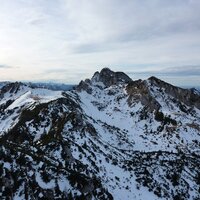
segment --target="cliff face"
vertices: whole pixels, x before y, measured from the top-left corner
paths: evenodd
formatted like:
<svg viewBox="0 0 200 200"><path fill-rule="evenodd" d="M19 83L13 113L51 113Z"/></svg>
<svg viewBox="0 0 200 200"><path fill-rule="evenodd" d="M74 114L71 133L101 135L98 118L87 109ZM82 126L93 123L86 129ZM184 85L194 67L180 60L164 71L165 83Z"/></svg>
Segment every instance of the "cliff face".
<svg viewBox="0 0 200 200"><path fill-rule="evenodd" d="M129 76L122 72L114 72L112 71L108 68L103 68L100 72L96 72L92 78L92 82L101 82L107 87L111 86L112 85L128 83L132 80L131 79Z"/></svg>
<svg viewBox="0 0 200 200"><path fill-rule="evenodd" d="M196 90L193 90L183 89L172 85L156 78L157 77L150 77L148 80L150 81L151 85L158 86L156 87L163 88L164 90L164 92L173 97L177 100L184 103L185 104L191 107L191 106L198 107L196 108L200 109L200 98L199 94L194 91Z"/></svg>
<svg viewBox="0 0 200 200"><path fill-rule="evenodd" d="M199 199L200 177L200 125L199 94L192 90L186 90L173 86L154 77L144 80L132 81L124 72L114 72L106 68L100 72L96 72L92 78L81 82L73 91L55 91L28 86L20 83L10 83L2 87L0 93L0 194L1 198L22 199L115 199L119 200L128 199Z"/></svg>

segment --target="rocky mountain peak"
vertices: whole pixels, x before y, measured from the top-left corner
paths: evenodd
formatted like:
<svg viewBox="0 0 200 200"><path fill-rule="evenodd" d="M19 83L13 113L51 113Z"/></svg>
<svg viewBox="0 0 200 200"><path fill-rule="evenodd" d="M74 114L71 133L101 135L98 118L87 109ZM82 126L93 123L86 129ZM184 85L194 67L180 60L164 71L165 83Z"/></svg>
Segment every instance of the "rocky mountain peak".
<svg viewBox="0 0 200 200"><path fill-rule="evenodd" d="M156 87L161 89L159 90L164 90L166 94L171 95L169 96L175 97L173 98L179 101L182 102L188 106L194 106L199 109L200 107L200 98L198 93L194 91L195 90L181 88L170 84L157 78L153 76L148 79L151 87Z"/></svg>
<svg viewBox="0 0 200 200"><path fill-rule="evenodd" d="M109 87L113 85L117 85L126 83L130 83L132 80L130 77L123 72L115 72L111 70L108 68L104 68L99 72L95 72L91 79L86 79L85 81L81 81L76 88L76 90L81 91L81 90L85 90L87 93L91 93L92 91L92 87L91 89L92 84L94 86L105 87Z"/></svg>
<svg viewBox="0 0 200 200"><path fill-rule="evenodd" d="M108 68L104 68L99 72L95 72L95 73L92 78L92 82L102 82L106 87L110 87L109 86L118 84L123 83L128 83L133 80L129 77L129 76L122 72L115 72L111 70Z"/></svg>
<svg viewBox="0 0 200 200"><path fill-rule="evenodd" d="M0 93L1 97L4 93L8 92L13 93L17 93L20 88L21 87L26 85L20 82L12 82L14 83L9 83L3 86L0 90Z"/></svg>
<svg viewBox="0 0 200 200"><path fill-rule="evenodd" d="M148 80L150 84L158 87L169 88L176 87L172 85L154 76L152 76L148 78Z"/></svg>

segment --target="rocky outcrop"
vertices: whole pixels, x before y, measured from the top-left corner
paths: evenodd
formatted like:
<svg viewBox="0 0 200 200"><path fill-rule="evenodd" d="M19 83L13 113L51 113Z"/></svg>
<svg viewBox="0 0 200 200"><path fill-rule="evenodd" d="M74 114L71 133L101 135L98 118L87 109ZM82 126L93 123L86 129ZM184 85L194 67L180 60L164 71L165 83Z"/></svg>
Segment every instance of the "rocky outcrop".
<svg viewBox="0 0 200 200"><path fill-rule="evenodd" d="M0 91L0 96L1 96L5 93L9 91L11 93L17 93L17 92L20 88L20 87L24 85L23 83L19 82L15 82L13 83L9 83L2 87Z"/></svg>
<svg viewBox="0 0 200 200"><path fill-rule="evenodd" d="M76 85L76 90L79 92L83 91L81 90L88 92L86 93L91 94L92 93L91 82L89 79L87 79L84 81L82 80L78 85L77 87Z"/></svg>
<svg viewBox="0 0 200 200"><path fill-rule="evenodd" d="M86 79L85 81L81 81L76 88L77 91L79 92L83 90L90 94L92 93L92 90L91 85L95 85L99 87L103 86L104 87L109 87L113 85L116 85L128 83L132 81L132 80L129 76L122 72L115 72L111 70L108 68L103 68L100 72L96 71L90 81L90 79Z"/></svg>
<svg viewBox="0 0 200 200"><path fill-rule="evenodd" d="M194 106L200 109L200 97L197 92L194 91L194 90L179 88L181 87L177 87L163 81L153 76L148 79L151 85L151 86L155 86L159 88L163 88L165 92L173 97L177 100L181 102L182 102L188 106Z"/></svg>
<svg viewBox="0 0 200 200"><path fill-rule="evenodd" d="M112 85L116 85L122 83L128 83L133 80L129 77L129 76L122 72L115 72L111 70L108 68L103 68L100 72L96 72L92 78L91 81L94 82L101 82L107 87L111 86Z"/></svg>
<svg viewBox="0 0 200 200"><path fill-rule="evenodd" d="M128 102L131 107L132 102L133 103L136 102L140 102L145 106L147 110L153 112L151 111L158 110L160 107L159 101L158 103L155 98L153 98L149 90L148 86L146 82L141 80L136 80L138 81L132 81L127 85L126 89L129 96L128 98Z"/></svg>

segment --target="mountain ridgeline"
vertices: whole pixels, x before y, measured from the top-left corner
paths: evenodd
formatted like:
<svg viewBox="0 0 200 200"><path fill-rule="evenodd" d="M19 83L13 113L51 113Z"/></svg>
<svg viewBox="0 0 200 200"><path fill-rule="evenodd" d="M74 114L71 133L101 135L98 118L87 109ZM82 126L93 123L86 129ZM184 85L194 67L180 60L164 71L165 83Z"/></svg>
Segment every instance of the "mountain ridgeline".
<svg viewBox="0 0 200 200"><path fill-rule="evenodd" d="M31 199L57 199L76 200L80 199L115 200L144 200L148 199L157 200L196 200L200 199L200 93L193 89L184 89L174 86L155 77L151 77L146 80L133 80L123 72L115 72L105 67L100 72L96 72L91 79L86 79L70 90L55 90L34 85L16 82L3 84L0 90L0 198L17 200Z"/></svg>

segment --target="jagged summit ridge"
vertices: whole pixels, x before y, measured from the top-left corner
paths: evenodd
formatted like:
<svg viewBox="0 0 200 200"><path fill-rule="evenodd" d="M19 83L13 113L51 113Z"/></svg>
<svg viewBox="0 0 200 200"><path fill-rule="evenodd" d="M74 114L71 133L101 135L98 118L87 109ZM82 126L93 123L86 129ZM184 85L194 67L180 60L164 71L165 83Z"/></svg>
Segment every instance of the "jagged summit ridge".
<svg viewBox="0 0 200 200"><path fill-rule="evenodd" d="M156 77L152 76L146 80L141 80L141 79L133 81L130 77L123 72L114 72L108 68L104 68L99 72L95 72L91 79L86 79L85 81L81 81L76 88L77 92L85 91L89 94L92 94L92 91L97 87L103 89L113 86L119 87L118 86L122 85L127 92L129 96L128 101L130 106L132 101L136 101L140 102L144 105L147 106L148 110L158 110L160 107L160 103L156 99L155 92L160 94L157 94L159 97L163 92L169 95L175 100L173 101L182 102L188 106L192 106L200 109L200 98L197 92L193 90L185 89L178 87L172 85Z"/></svg>
<svg viewBox="0 0 200 200"><path fill-rule="evenodd" d="M174 99L179 101L182 102L188 106L194 106L200 109L200 97L198 93L193 89L185 89L175 86L157 78L153 76L149 78L148 77L148 81L150 88L154 88L156 87L160 89L160 91L163 90L165 91L162 91L168 94L174 98Z"/></svg>
<svg viewBox="0 0 200 200"><path fill-rule="evenodd" d="M10 91L10 93L17 93L17 91L21 88L19 87L27 86L21 82L12 82L14 83L10 82L12 83L8 83L5 85L0 89L0 93L4 93Z"/></svg>
<svg viewBox="0 0 200 200"><path fill-rule="evenodd" d="M104 68L99 72L95 72L91 79L86 79L85 81L81 81L77 87L78 92L79 91L84 90L88 92L89 93L91 93L91 85L96 85L104 87L109 87L113 85L126 84L127 84L133 80L128 76L128 75L123 72L115 72L111 70L108 68Z"/></svg>
<svg viewBox="0 0 200 200"><path fill-rule="evenodd" d="M109 86L118 84L123 83L128 83L133 80L127 75L123 72L115 72L111 70L108 68L104 68L99 72L95 72L95 73L92 78L91 81L94 82L102 82L106 87L110 87Z"/></svg>

